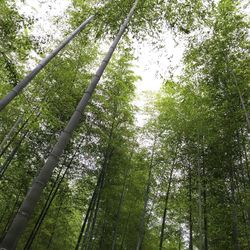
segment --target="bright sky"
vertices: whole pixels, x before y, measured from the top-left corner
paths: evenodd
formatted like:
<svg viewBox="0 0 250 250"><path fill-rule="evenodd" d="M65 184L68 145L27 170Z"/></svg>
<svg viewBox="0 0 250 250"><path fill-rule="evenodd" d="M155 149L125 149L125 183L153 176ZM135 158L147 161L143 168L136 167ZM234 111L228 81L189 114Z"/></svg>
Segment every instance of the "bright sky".
<svg viewBox="0 0 250 250"><path fill-rule="evenodd" d="M164 47L160 49L155 49L150 43L149 39L141 43L135 41L134 43L135 55L137 59L134 63L134 71L143 79L136 84L137 90L137 97L134 103L141 108L145 105L145 99L142 92L151 91L155 92L159 90L164 77L165 79L170 76L169 72L173 73L174 76L180 74L182 64L181 62L184 49L184 46L176 43L173 38L172 34L168 30L163 27L164 31L160 39ZM23 0L25 1L18 0L19 11L28 15L37 17L34 27L33 34L45 37L46 34L51 36L52 41L58 40L59 41L63 40L62 34L58 31L58 27L63 27L62 23L65 18L59 18L61 17L65 17L65 11L70 4L70 0L52 0L48 1L44 0ZM136 117L138 125L142 125L144 121L143 115L139 112ZM55 24L54 22L57 17L62 24Z"/></svg>

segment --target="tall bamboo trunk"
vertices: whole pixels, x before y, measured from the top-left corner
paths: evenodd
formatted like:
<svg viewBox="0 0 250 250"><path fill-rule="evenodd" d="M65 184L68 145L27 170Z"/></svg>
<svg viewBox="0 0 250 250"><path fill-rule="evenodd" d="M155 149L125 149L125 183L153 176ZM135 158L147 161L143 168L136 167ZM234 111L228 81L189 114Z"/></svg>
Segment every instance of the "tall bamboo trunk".
<svg viewBox="0 0 250 250"><path fill-rule="evenodd" d="M78 144L77 150L75 152L71 157L71 158L67 164L61 177L61 173L63 172L63 167L66 163L68 159L68 157L66 156L59 171L48 196L46 201L33 229L26 243L24 248L27 250L31 247L40 228L43 222L52 203L57 194L58 191L66 175L70 169L70 168L75 157L85 138L86 137L82 137L81 141Z"/></svg>
<svg viewBox="0 0 250 250"><path fill-rule="evenodd" d="M53 225L52 233L49 240L46 248L47 250L50 249L51 246L53 241L54 236L56 232L56 228L57 226L60 213L61 212L64 199L65 195L64 197L65 193L61 198L61 199L57 213L55 221Z"/></svg>
<svg viewBox="0 0 250 250"><path fill-rule="evenodd" d="M0 179L2 178L9 166L11 162L15 156L17 152L23 141L28 133L28 131L26 131L18 142L16 146L13 149L11 153L7 158L3 164L0 169Z"/></svg>
<svg viewBox="0 0 250 250"><path fill-rule="evenodd" d="M9 131L7 135L5 136L0 145L0 150L2 150L2 149L6 143L10 140L12 136L15 132L19 125L22 121L22 116L19 116L18 118L12 127Z"/></svg>
<svg viewBox="0 0 250 250"><path fill-rule="evenodd" d="M188 194L189 198L189 250L193 250L193 223L192 206L192 178L191 165L189 165L189 171L188 175L189 185L188 189L189 195Z"/></svg>
<svg viewBox="0 0 250 250"><path fill-rule="evenodd" d="M207 189L206 172L204 162L203 163L203 167L202 171L203 177L202 186L203 186L202 190L203 202L203 210L204 218L203 216L204 232L204 250L208 250L208 226L207 209Z"/></svg>
<svg viewBox="0 0 250 250"><path fill-rule="evenodd" d="M126 186L128 176L129 172L129 170L127 167L124 179L122 192L120 196L119 202L117 210L115 217L115 221L113 230L112 241L112 250L115 250L116 246L117 230L120 218L121 210L124 199Z"/></svg>
<svg viewBox="0 0 250 250"><path fill-rule="evenodd" d="M68 44L73 40L76 35L80 32L93 20L94 16L93 15L89 17L75 30L75 31L71 33L71 35L67 38L54 50L45 58L42 60L40 62L28 75L11 90L1 101L0 99L0 111L4 109L16 96L20 94L20 93L31 81L54 57Z"/></svg>
<svg viewBox="0 0 250 250"><path fill-rule="evenodd" d="M21 196L21 192L19 192L15 200L15 202L12 208L9 216L5 225L2 233L1 234L3 235L3 239L4 237L5 232L7 232L10 225L10 223L13 218L13 217L17 210L19 206L19 197ZM2 238L1 236L0 241Z"/></svg>
<svg viewBox="0 0 250 250"><path fill-rule="evenodd" d="M29 121L31 117L32 116L29 116L17 131L15 131L14 135L12 137L7 143L0 151L0 157L2 157L2 156L8 149L11 144L22 130L25 128Z"/></svg>
<svg viewBox="0 0 250 250"><path fill-rule="evenodd" d="M61 171L63 170L62 167L60 171L58 174L55 182L51 189L51 190L48 197L40 214L32 231L26 243L25 248L26 250L30 249L43 222L52 203L55 198L60 186L66 175L70 167L75 156L75 153L70 160L61 178L60 177Z"/></svg>
<svg viewBox="0 0 250 250"><path fill-rule="evenodd" d="M21 236L21 235L25 229L29 219L35 208L36 204L40 198L42 191L47 184L52 174L54 169L58 162L66 146L69 142L72 134L78 125L85 109L98 83L116 48L120 40L124 33L129 22L132 17L137 6L139 0L136 0L133 5L127 17L121 27L102 63L97 71L85 93L83 97L80 101L77 107L70 120L61 134L58 140L48 158L44 166L37 177L34 181L21 206L19 212L14 219L10 228L6 236L1 244L2 248L10 250L14 248Z"/></svg>
<svg viewBox="0 0 250 250"><path fill-rule="evenodd" d="M232 224L232 241L233 249L236 250L240 250L239 237L238 226L238 222L237 207L235 195L235 177L234 172L235 170L232 164L233 164L231 159L230 176L230 182L231 200L231 212L232 220L231 218Z"/></svg>
<svg viewBox="0 0 250 250"><path fill-rule="evenodd" d="M106 206L104 214L104 219L102 223L101 235L99 241L99 245L98 243L99 247L99 250L102 250L103 249L102 245L103 247L103 244L105 236L106 227L108 223L108 219L107 216L108 210Z"/></svg>
<svg viewBox="0 0 250 250"><path fill-rule="evenodd" d="M96 223L99 210L100 203L101 199L102 192L104 187L105 179L109 162L111 158L113 149L110 153L109 151L110 149L110 145L108 145L108 147L104 161L103 169L104 167L104 169L102 178L100 184L100 186L97 199L95 210L90 232L89 237L88 245L87 248L88 250L92 249L93 237ZM109 144L111 143L112 133L112 131L110 135L110 140ZM113 131L113 127L112 125L112 129Z"/></svg>
<svg viewBox="0 0 250 250"><path fill-rule="evenodd" d="M93 204L91 208L90 213L87 219L87 226L85 231L84 232L84 236L83 238L81 250L87 249L84 247L86 246L89 235L90 228L92 223L93 218L96 207L97 200L99 195L100 184L98 184L97 192L95 196L94 195L94 199Z"/></svg>
<svg viewBox="0 0 250 250"><path fill-rule="evenodd" d="M203 221L204 223L203 214L203 200L202 183L202 170L200 162L200 159L198 159L198 170L197 168L198 176L198 217L199 235L199 249L203 250L204 248L204 238Z"/></svg>
<svg viewBox="0 0 250 250"><path fill-rule="evenodd" d="M128 217L127 217L125 226L123 232L122 237L120 250L123 250L123 248L126 236L129 223L132 209L133 209L131 205L129 208L129 210ZM136 201L135 202L136 204Z"/></svg>
<svg viewBox="0 0 250 250"><path fill-rule="evenodd" d="M145 218L147 211L148 202L149 198L150 189L152 174L153 163L155 150L156 143L156 139L155 137L151 154L149 167L148 178L146 187L144 195L144 204L141 216L139 230L137 242L136 250L140 250L143 242L144 235L145 229L144 230L145 224Z"/></svg>
<svg viewBox="0 0 250 250"><path fill-rule="evenodd" d="M99 188L99 184L101 176L102 175L100 175L98 180L94 191L92 195L91 199L89 203L88 210L87 208L86 214L83 221L81 229L79 234L77 244L76 242L75 250L78 250L80 246L85 229L87 222L89 219L91 212L92 212L95 205L97 194Z"/></svg>
<svg viewBox="0 0 250 250"><path fill-rule="evenodd" d="M164 233L166 220L166 216L168 204L169 197L171 185L172 184L172 180L174 169L174 164L173 162L173 166L172 166L168 180L168 184L167 191L165 197L164 210L162 220L161 232L160 237L160 244L159 249L162 250L164 239Z"/></svg>
<svg viewBox="0 0 250 250"><path fill-rule="evenodd" d="M226 59L227 61L227 70L231 75L233 78L234 83L237 90L240 101L245 117L245 118L247 125L248 132L250 133L250 117L246 107L245 102L239 87L238 82L236 78L236 76L232 69L230 68L228 58Z"/></svg>

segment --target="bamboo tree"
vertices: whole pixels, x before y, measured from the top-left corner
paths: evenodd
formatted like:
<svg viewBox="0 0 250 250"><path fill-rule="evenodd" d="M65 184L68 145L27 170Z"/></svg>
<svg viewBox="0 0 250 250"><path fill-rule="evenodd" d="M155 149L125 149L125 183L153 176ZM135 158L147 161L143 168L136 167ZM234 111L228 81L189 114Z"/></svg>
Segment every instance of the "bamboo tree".
<svg viewBox="0 0 250 250"><path fill-rule="evenodd" d="M193 218L192 201L192 175L191 166L189 163L188 170L188 192L189 214L189 250L193 250Z"/></svg>
<svg viewBox="0 0 250 250"><path fill-rule="evenodd" d="M15 133L9 141L3 148L0 152L0 157L2 157L2 156L7 150L11 144L22 130L23 130L28 123L30 119L31 116L26 119L26 120L21 126Z"/></svg>
<svg viewBox="0 0 250 250"><path fill-rule="evenodd" d="M150 159L149 165L148 176L147 182L144 194L144 204L143 209L141 215L139 229L138 235L137 242L136 250L140 250L142 245L144 236L145 228L145 218L147 211L148 201L149 199L150 187L152 179L152 171L154 158L155 152L156 142L156 138L154 138L154 140L151 154Z"/></svg>
<svg viewBox="0 0 250 250"><path fill-rule="evenodd" d="M71 157L71 158L69 163L67 165L62 176L60 177L63 167L61 169L57 176L57 177L52 187L47 199L41 212L30 235L25 245L25 249L29 250L41 226L54 199L60 187L60 186L69 170L76 153Z"/></svg>
<svg viewBox="0 0 250 250"><path fill-rule="evenodd" d="M0 179L2 178L5 172L8 168L10 164L17 152L23 141L27 135L28 133L28 131L26 131L22 136L21 138L13 149L11 153L7 158L3 164L0 169Z"/></svg>
<svg viewBox="0 0 250 250"><path fill-rule="evenodd" d="M113 232L112 239L112 250L115 250L116 248L117 229L120 217L121 212L122 204L124 200L126 184L127 184L127 179L129 174L129 170L127 167L124 179L122 192L120 196L119 202L116 214L115 215L115 220Z"/></svg>
<svg viewBox="0 0 250 250"><path fill-rule="evenodd" d="M2 149L6 143L10 140L12 136L15 132L17 128L22 121L22 116L19 116L18 118L12 127L9 131L7 135L5 136L0 145L0 150L2 150Z"/></svg>
<svg viewBox="0 0 250 250"><path fill-rule="evenodd" d="M62 196L61 199L57 213L56 218L56 220L53 226L53 230L47 245L46 249L50 249L50 247L52 243L54 235L55 234L58 221L60 212L61 211L64 199L64 196Z"/></svg>
<svg viewBox="0 0 250 250"><path fill-rule="evenodd" d="M109 138L109 142L107 148L104 158L104 163L102 169L103 167L102 177L100 182L99 189L97 194L97 198L95 206L93 221L92 221L88 244L86 249L91 249L92 245L92 240L96 222L99 209L99 208L101 197L102 192L104 187L106 174L110 159L111 159L113 152L114 149L110 148L110 143L111 143L114 125L114 123L113 122ZM83 247L82 249L84 249L84 244Z"/></svg>
<svg viewBox="0 0 250 250"><path fill-rule="evenodd" d="M10 228L5 238L1 244L1 247L7 249L13 249L16 245L22 233L26 227L28 221L42 193L43 188L46 186L59 159L69 141L71 137L73 132L78 125L85 108L89 101L100 79L118 44L125 31L128 24L134 13L137 6L139 0L136 0L133 5L127 17L121 27L109 50L91 82L84 95L67 125L58 140L44 166L36 179L33 183L31 188L25 198L20 208L19 212L14 219Z"/></svg>
<svg viewBox="0 0 250 250"><path fill-rule="evenodd" d="M68 44L73 40L76 35L80 32L93 20L94 16L95 15L92 15L86 19L75 31L71 33L71 35L67 38L54 50L45 58L42 60L40 62L28 75L11 90L1 101L0 99L0 111L2 111L16 96L20 94L20 93L31 81L54 57Z"/></svg>
<svg viewBox="0 0 250 250"><path fill-rule="evenodd" d="M75 250L78 250L80 246L85 229L85 227L89 219L89 217L93 217L91 215L91 213L93 210L96 200L97 192L98 192L99 184L101 180L101 176L100 174L95 188L95 189L93 193L87 209L86 214L84 218L80 232L78 238L75 248Z"/></svg>
<svg viewBox="0 0 250 250"><path fill-rule="evenodd" d="M160 245L159 249L162 250L163 246L164 236L164 232L166 220L166 215L168 204L169 197L171 185L172 183L173 174L174 170L174 162L173 160L173 164L171 168L168 180L168 184L167 191L165 196L164 211L162 219L161 233L160 236Z"/></svg>

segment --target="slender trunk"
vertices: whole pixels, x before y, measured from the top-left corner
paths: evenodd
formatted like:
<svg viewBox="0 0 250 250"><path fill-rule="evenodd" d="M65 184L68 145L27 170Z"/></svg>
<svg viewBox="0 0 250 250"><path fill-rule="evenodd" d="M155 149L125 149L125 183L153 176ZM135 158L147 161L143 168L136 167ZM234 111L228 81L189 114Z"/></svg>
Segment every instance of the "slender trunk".
<svg viewBox="0 0 250 250"><path fill-rule="evenodd" d="M139 230L137 242L136 250L140 250L143 242L144 234L145 228L144 230L145 218L147 210L148 201L149 197L152 172L155 147L156 145L156 139L155 137L154 141L151 155L149 169L147 184L144 195L144 203L143 210L141 216Z"/></svg>
<svg viewBox="0 0 250 250"><path fill-rule="evenodd" d="M208 250L208 226L207 209L207 197L206 184L206 180L205 178L206 174L204 164L203 166L203 188L202 192L203 198L203 212L204 216L203 218L204 222L203 220L204 228L204 250Z"/></svg>
<svg viewBox="0 0 250 250"><path fill-rule="evenodd" d="M248 128L249 133L250 131L250 118L246 108L244 100L242 95L238 86L237 85L237 89L239 96L242 108L244 112L246 121Z"/></svg>
<svg viewBox="0 0 250 250"><path fill-rule="evenodd" d="M32 246L34 240L35 240L37 233L39 230L45 218L52 203L54 199L55 198L60 186L66 175L69 169L76 154L76 152L71 158L60 180L59 179L63 168L61 168L60 172L59 172L55 181L52 187L48 197L43 208L30 235L29 238L26 243L25 248L27 250Z"/></svg>
<svg viewBox="0 0 250 250"><path fill-rule="evenodd" d="M111 143L115 126L115 117L113 117L114 119L111 126L109 135L107 147L104 156L104 161L101 170L101 172L98 179L96 197L95 202L91 211L91 216L87 226L86 233L85 231L82 247L83 250L87 242L87 250L91 248L93 234L95 227L95 225L99 208L99 204L101 196L101 195L104 185L105 178L108 166L108 164L112 156L114 148L111 148ZM91 221L92 219L93 211L94 213L93 221ZM89 234L89 230L90 228L90 232ZM88 240L88 244L87 241L87 239Z"/></svg>
<svg viewBox="0 0 250 250"><path fill-rule="evenodd" d="M244 112L247 125L248 131L249 133L250 131L250 119L247 109L245 105L245 102L240 90L236 77L235 73L233 71L230 67L228 62L228 58L227 60L227 68L228 72L232 75L234 83L236 87L239 97L242 108Z"/></svg>
<svg viewBox="0 0 250 250"><path fill-rule="evenodd" d="M14 219L10 229L7 234L5 238L1 244L1 247L10 250L16 245L21 235L25 229L29 219L34 210L37 203L42 193L42 191L47 184L52 174L54 169L58 162L66 146L69 142L73 132L78 125L80 121L84 111L99 81L117 46L121 38L124 33L129 22L132 17L137 6L139 0L136 0L127 17L125 21L122 25L117 35L96 74L92 80L83 97L79 103L76 109L67 125L64 130L61 134L58 140L48 158L44 166L41 170L39 174L33 183L22 204L19 212Z"/></svg>
<svg viewBox="0 0 250 250"><path fill-rule="evenodd" d="M106 224L108 223L107 218L107 206L105 209L104 216L104 220L102 224L101 237L100 235L99 246L99 250L102 250L103 249L102 245L103 247L103 243L105 234Z"/></svg>
<svg viewBox="0 0 250 250"><path fill-rule="evenodd" d="M18 118L8 133L4 138L1 143L0 145L0 149L2 152L2 149L6 143L10 140L12 136L15 132L17 128L22 121L22 116L19 116Z"/></svg>
<svg viewBox="0 0 250 250"><path fill-rule="evenodd" d="M106 172L106 168L108 163L108 156L110 147L111 137L112 139L113 123L112 126L111 131L109 137L109 141L106 152L104 158L104 163L100 173L96 187L96 188L92 197L95 196L95 198L93 204L93 205L90 210L90 215L88 221L87 228L84 234L84 237L82 245L82 248L83 250L87 242L87 240L90 236L90 238L88 242L88 246L90 245L93 230L95 223L99 207L100 198L100 194L102 190L104 184L104 180ZM82 232L83 234L85 225L83 223L83 227L81 230L81 234ZM81 240L79 235L78 241L78 245L77 247L76 245L77 249ZM93 221L92 223L92 217L94 214ZM89 230L91 230L90 235L89 237ZM111 155L113 153L110 153L110 157Z"/></svg>
<svg viewBox="0 0 250 250"><path fill-rule="evenodd" d="M117 213L116 213L114 226L113 230L112 241L112 250L115 250L116 246L117 230L118 224L120 219L120 215L123 201L124 201L125 191L127 179L129 171L129 169L127 168L124 179L123 187L121 195L119 200L119 204L117 209Z"/></svg>
<svg viewBox="0 0 250 250"><path fill-rule="evenodd" d="M242 144L244 156L246 168L247 178L248 176L248 180L250 183L250 173L249 164L248 155L248 151L246 147L246 144L245 139ZM242 133L243 135L243 132Z"/></svg>
<svg viewBox="0 0 250 250"><path fill-rule="evenodd" d="M86 224L90 216L91 211L92 212L95 205L97 194L99 186L100 179L97 183L95 189L93 193L85 216L82 225L79 235L78 240L75 247L75 250L78 250L81 242L82 241L82 237L85 229ZM101 178L101 174L99 177L99 179Z"/></svg>
<svg viewBox="0 0 250 250"><path fill-rule="evenodd" d="M124 231L122 237L121 246L120 250L123 250L123 247L125 239L127 233L127 229L128 227L129 221L131 214L132 206L130 206L129 211L129 212L126 222L124 229Z"/></svg>
<svg viewBox="0 0 250 250"><path fill-rule="evenodd" d="M53 230L49 240L46 248L47 250L51 248L50 247L53 241L53 238L56 232L56 229L58 221L59 216L62 206L64 198L64 195L61 199L57 213L56 217L55 222L53 225Z"/></svg>
<svg viewBox="0 0 250 250"><path fill-rule="evenodd" d="M199 249L203 249L204 240L203 239L204 234L203 225L203 203L202 205L203 201L202 182L201 177L202 179L202 175L201 171L202 171L200 163L198 158L198 212L199 218L198 216L199 232Z"/></svg>
<svg viewBox="0 0 250 250"><path fill-rule="evenodd" d="M232 161L231 163L230 178L231 203L232 215L232 241L233 249L236 250L240 250L239 240L238 223L238 219L236 202L235 197L235 188L234 171L235 171L232 165Z"/></svg>
<svg viewBox="0 0 250 250"><path fill-rule="evenodd" d="M21 93L21 92L31 81L51 60L69 43L73 40L76 35L80 32L93 20L94 16L92 15L83 22L75 31L71 33L71 35L67 38L54 50L45 58L42 60L40 62L28 75L11 90L1 101L0 99L0 111L4 109L15 97Z"/></svg>
<svg viewBox="0 0 250 250"><path fill-rule="evenodd" d="M192 209L192 180L191 165L189 165L189 172L188 176L189 182L189 250L193 250L193 226Z"/></svg>
<svg viewBox="0 0 250 250"><path fill-rule="evenodd" d="M1 213L0 221L0 225L2 225L5 215L6 215L9 208L10 203L9 205L8 203L5 207L5 210L4 208L2 215ZM7 203L6 200L5 203ZM1 234L0 237L1 239Z"/></svg>
<svg viewBox="0 0 250 250"><path fill-rule="evenodd" d="M103 188L108 162L112 154L113 150L110 151L112 152L109 152L110 148L110 144L112 136L113 130L113 123L109 137L109 141L106 152L105 153L103 166L100 173L96 187L96 190L95 189L94 193L96 192L95 199L93 205L91 209L90 214L88 221L87 228L84 234L84 237L82 245L82 249L84 249L88 239L87 249L91 245L91 241L93 232L95 225L96 220L98 211L99 209L99 205L101 192ZM94 216L93 218L93 222L92 220L92 216ZM89 231L90 229L90 233Z"/></svg>
<svg viewBox="0 0 250 250"><path fill-rule="evenodd" d="M21 194L19 191L17 198L16 196L16 199L14 205L11 210L11 212L9 218L8 217L6 224L5 224L2 234L4 239L5 233L6 232L7 232L10 225L10 223L13 218L14 214L15 214L17 209L19 205L18 202L19 204L19 198ZM0 238L1 241L3 239L1 238Z"/></svg>
<svg viewBox="0 0 250 250"><path fill-rule="evenodd" d="M94 198L92 208L91 206L89 217L88 215L87 222L88 222L87 225L86 231L84 232L84 236L81 249L85 249L85 246L87 242L89 236L89 232L91 225L91 224L95 210L97 200L98 198L99 186L98 184L97 192Z"/></svg>
<svg viewBox="0 0 250 250"><path fill-rule="evenodd" d="M160 239L160 244L159 249L162 250L164 238L164 232L166 220L166 216L168 204L169 197L170 191L172 180L174 168L174 163L173 161L173 165L171 169L168 181L168 186L167 191L165 197L164 211L162 219L162 223Z"/></svg>
<svg viewBox="0 0 250 250"><path fill-rule="evenodd" d="M32 231L26 243L25 248L26 250L30 249L41 226L54 199L55 198L60 186L69 170L74 159L82 144L86 137L82 137L81 141L78 144L77 149L73 155L71 157L70 161L68 162L63 174L61 178L61 174L63 170L63 166L66 164L67 160L67 156L65 156L65 158L54 182L51 189L44 206L40 214ZM87 135L88 133L90 131L87 131Z"/></svg>
<svg viewBox="0 0 250 250"><path fill-rule="evenodd" d="M247 242L247 246L249 250L250 248L250 240L249 229L250 229L247 223L247 221L245 211L242 211L242 215L244 224L245 237Z"/></svg>
<svg viewBox="0 0 250 250"><path fill-rule="evenodd" d="M90 250L92 247L92 243L93 235L97 218L101 197L102 192L103 190L105 179L106 174L109 160L110 160L111 156L112 153L107 152L107 154L104 161L104 167L103 176L101 180L100 186L97 199L96 206L94 213L93 221L91 227L89 238L88 245L87 249ZM110 138L111 140L111 137ZM108 147L109 149L109 146Z"/></svg>
<svg viewBox="0 0 250 250"><path fill-rule="evenodd" d="M30 115L18 130L17 130L13 136L6 145L5 148L4 146L0 152L0 157L2 157L2 156L7 150L11 144L22 130L24 129L26 125L29 121L31 117Z"/></svg>
<svg viewBox="0 0 250 250"><path fill-rule="evenodd" d="M7 158L3 164L0 169L0 179L2 178L5 172L13 159L22 143L28 133L28 131L26 131L18 142L16 146L13 149L11 153Z"/></svg>

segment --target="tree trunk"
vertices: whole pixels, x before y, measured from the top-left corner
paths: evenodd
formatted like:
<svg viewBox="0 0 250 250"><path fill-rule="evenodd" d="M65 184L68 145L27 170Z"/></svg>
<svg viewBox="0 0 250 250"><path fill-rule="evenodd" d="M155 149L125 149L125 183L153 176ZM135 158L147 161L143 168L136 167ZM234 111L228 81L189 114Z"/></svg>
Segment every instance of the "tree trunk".
<svg viewBox="0 0 250 250"><path fill-rule="evenodd" d="M199 157L198 160L198 170L197 168L198 174L198 217L199 235L199 249L204 249L203 244L204 246L204 241L203 239L204 235L203 224L204 220L203 213L203 200L202 183L202 175L201 171L202 171Z"/></svg>
<svg viewBox="0 0 250 250"><path fill-rule="evenodd" d="M97 183L90 202L84 221L82 226L80 232L77 243L75 249L76 250L78 250L80 243L82 239L83 233L84 235L84 237L82 245L82 249L84 249L86 243L88 238L89 231L91 224L92 217L94 212L96 212L96 206L100 206L96 204L99 203L100 197L100 192L102 187L101 187L104 180L104 176L106 171L106 169L105 165L103 165L103 166L99 175ZM108 150L110 145L109 143L104 159L104 164L105 164L106 164L108 155ZM86 231L84 233L85 227L87 222L88 222ZM112 133L112 129L111 128L110 139L111 140Z"/></svg>
<svg viewBox="0 0 250 250"><path fill-rule="evenodd" d="M106 224L108 223L107 216L107 207L105 208L104 217L104 222L102 223L102 227L101 234L99 242L99 250L100 250L104 249L102 248L104 239L105 238L105 234Z"/></svg>
<svg viewBox="0 0 250 250"><path fill-rule="evenodd" d="M120 215L123 201L124 201L125 191L127 181L128 173L129 175L129 170L127 167L124 179L123 187L119 202L118 209L117 207L117 212L115 216L115 224L113 229L112 244L112 250L115 250L116 246L117 230L118 224L120 219Z"/></svg>
<svg viewBox="0 0 250 250"><path fill-rule="evenodd" d="M9 216L9 218L8 218L2 233L4 239L4 237L5 233L8 229L10 225L10 223L13 218L14 214L15 214L17 209L18 209L19 203L18 205L19 201L19 198L21 194L21 192L19 192L17 197L16 198L15 203L11 210L11 212ZM3 239L1 238L0 238L1 241Z"/></svg>
<svg viewBox="0 0 250 250"><path fill-rule="evenodd" d="M242 108L244 112L247 125L248 131L249 133L250 131L250 119L247 109L245 105L245 102L240 90L236 77L235 72L234 74L233 70L230 68L229 63L227 58L227 71L232 75L234 83L236 87L239 97Z"/></svg>
<svg viewBox="0 0 250 250"><path fill-rule="evenodd" d="M193 250L193 226L192 209L192 178L191 165L189 165L189 172L188 176L189 182L189 250Z"/></svg>
<svg viewBox="0 0 250 250"><path fill-rule="evenodd" d="M204 222L203 220L204 228L204 250L208 250L208 227L207 210L207 199L206 182L206 178L205 180L206 173L204 165L203 166L203 188L202 192L203 198L203 212L204 216L203 218Z"/></svg>
<svg viewBox="0 0 250 250"><path fill-rule="evenodd" d="M53 184L49 194L41 212L31 233L27 241L26 240L25 248L26 250L30 249L35 238L37 234L50 207L54 199L55 198L61 184L69 170L74 159L78 151L78 150L72 155L72 156L66 167L62 176L60 180L60 177L63 170L63 166L65 165L67 160L67 155L65 158L63 162L59 172L57 175L56 179ZM82 137L82 138L79 144L78 143L78 148L79 149L83 142L85 138L86 137Z"/></svg>
<svg viewBox="0 0 250 250"><path fill-rule="evenodd" d="M232 241L233 249L236 250L240 250L239 240L238 223L238 219L236 203L235 196L235 191L234 174L234 170L232 166L231 165L230 182L231 200L232 218Z"/></svg>
<svg viewBox="0 0 250 250"><path fill-rule="evenodd" d="M21 93L21 92L31 81L51 60L69 43L73 40L76 35L80 32L93 20L94 16L92 15L83 22L75 31L71 33L71 35L67 38L54 50L45 58L42 60L40 62L28 75L11 90L1 101L0 99L0 111L4 109L15 97Z"/></svg>
<svg viewBox="0 0 250 250"><path fill-rule="evenodd" d="M61 172L60 171L53 186L52 187L48 197L42 210L31 233L26 243L25 248L26 250L30 249L43 222L54 199L55 198L61 184L73 160L73 157L65 170L63 175L59 181L60 175Z"/></svg>
<svg viewBox="0 0 250 250"><path fill-rule="evenodd" d="M53 238L55 234L58 221L60 212L61 211L64 198L64 196L62 197L61 198L60 204L59 206L56 217L55 222L53 225L53 230L49 240L46 248L47 250L51 248L50 247L53 241ZM65 195L65 193L63 194Z"/></svg>
<svg viewBox="0 0 250 250"><path fill-rule="evenodd" d="M16 146L13 149L11 153L7 158L3 164L0 169L0 179L2 178L5 172L13 159L22 143L28 133L28 131L26 131L18 142Z"/></svg>
<svg viewBox="0 0 250 250"><path fill-rule="evenodd" d="M129 221L131 214L132 206L130 206L129 211L129 212L126 222L124 229L124 231L122 237L121 246L120 250L123 250L123 247L126 235L129 222Z"/></svg>
<svg viewBox="0 0 250 250"><path fill-rule="evenodd" d="M66 146L69 142L73 132L78 125L85 109L96 87L118 44L121 38L124 33L129 22L132 17L137 6L139 0L136 0L133 5L126 19L122 25L108 52L105 57L103 61L92 80L83 97L79 103L76 109L67 125L64 130L61 134L58 140L48 158L44 166L41 170L39 174L33 183L22 204L19 212L14 219L10 228L5 238L1 244L1 247L10 250L16 245L26 227L28 221L32 214L45 186L46 186L52 174L54 169L58 162Z"/></svg>
<svg viewBox="0 0 250 250"><path fill-rule="evenodd" d="M166 220L166 216L168 204L169 197L170 191L172 180L174 168L174 163L173 161L173 165L171 169L168 181L168 186L165 198L164 211L162 219L162 223L160 239L160 244L159 249L162 250L164 238L164 232Z"/></svg>
<svg viewBox="0 0 250 250"><path fill-rule="evenodd" d="M31 116L30 115L22 125L16 132L6 145L5 148L4 146L0 152L0 157L5 153L11 144L18 135L25 127L26 125L29 121Z"/></svg>
<svg viewBox="0 0 250 250"><path fill-rule="evenodd" d="M103 174L100 184L99 191L100 192L98 192L96 205L94 213L93 221L91 227L89 238L88 245L87 249L90 250L92 247L92 242L96 222L99 209L100 202L101 198L101 196L104 186L107 169L109 162L111 158L112 153L112 149L110 153L109 150L110 145L108 145L107 153L105 157L104 162L103 169L104 167ZM110 144L112 136L112 131L110 135L110 140L109 144Z"/></svg>
<svg viewBox="0 0 250 250"><path fill-rule="evenodd" d="M84 218L84 221L83 221L81 229L79 235L78 240L76 244L75 250L78 250L81 242L82 241L82 237L85 229L86 224L92 211L93 211L94 205L96 201L97 191L98 193L99 183L100 181L98 180L96 187L93 193L90 201L89 204L86 214ZM99 179L101 176L100 174Z"/></svg>
<svg viewBox="0 0 250 250"><path fill-rule="evenodd" d="M1 143L0 145L0 149L2 152L2 149L6 143L10 140L12 136L15 132L17 128L22 121L22 116L19 116L18 118L8 133L4 138Z"/></svg>
<svg viewBox="0 0 250 250"><path fill-rule="evenodd" d="M153 162L155 150L156 143L156 139L155 137L154 141L151 155L150 160L148 177L147 184L144 195L144 205L143 210L141 215L139 231L138 236L136 250L140 250L143 242L144 234L145 228L144 230L145 218L147 210L148 201L149 197L152 174Z"/></svg>

